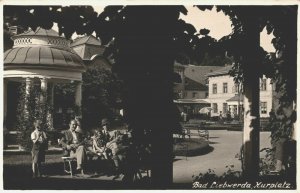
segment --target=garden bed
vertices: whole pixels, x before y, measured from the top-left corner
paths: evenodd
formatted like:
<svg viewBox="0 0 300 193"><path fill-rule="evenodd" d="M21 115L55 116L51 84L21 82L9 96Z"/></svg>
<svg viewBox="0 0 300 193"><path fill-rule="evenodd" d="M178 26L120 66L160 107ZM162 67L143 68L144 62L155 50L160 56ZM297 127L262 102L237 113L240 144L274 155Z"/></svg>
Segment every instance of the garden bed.
<svg viewBox="0 0 300 193"><path fill-rule="evenodd" d="M186 138L184 139L177 139L174 145L173 144L174 154L177 156L193 156L200 155L206 153L210 150L209 141L206 140L202 138Z"/></svg>

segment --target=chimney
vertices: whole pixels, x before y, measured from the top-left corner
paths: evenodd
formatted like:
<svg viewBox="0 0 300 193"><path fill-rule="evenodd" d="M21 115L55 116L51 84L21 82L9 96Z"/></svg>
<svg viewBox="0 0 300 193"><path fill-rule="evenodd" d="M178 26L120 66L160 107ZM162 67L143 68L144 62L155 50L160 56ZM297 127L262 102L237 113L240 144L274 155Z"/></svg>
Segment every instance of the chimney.
<svg viewBox="0 0 300 193"><path fill-rule="evenodd" d="M19 26L9 26L11 27L7 27L9 28L9 32L14 35L20 34L24 32L24 28L23 28Z"/></svg>

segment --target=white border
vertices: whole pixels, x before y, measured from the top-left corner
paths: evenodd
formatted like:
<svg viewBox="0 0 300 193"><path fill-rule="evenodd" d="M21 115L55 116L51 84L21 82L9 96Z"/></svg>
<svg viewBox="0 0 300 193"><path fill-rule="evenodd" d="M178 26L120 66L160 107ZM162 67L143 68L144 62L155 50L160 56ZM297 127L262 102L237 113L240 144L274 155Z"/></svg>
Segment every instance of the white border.
<svg viewBox="0 0 300 193"><path fill-rule="evenodd" d="M253 0L249 1L243 0L233 0L229 1L221 0L187 0L183 1L169 0L162 0L158 1L152 0L117 0L111 1L107 0L103 1L91 0L87 1L77 0L63 0L65 1L57 0L49 0L45 1L37 0L0 0L0 14L3 18L3 5L66 5L91 5L95 6L118 5L195 5L199 4L204 5L299 5L300 1L294 0ZM297 190L243 190L243 192L285 192L297 192L300 188L299 189L300 184L299 165L300 164L299 157L297 157ZM2 65L0 65L0 82L1 88L3 88L3 37L0 37L0 45L0 61L2 61ZM3 190L3 159L0 159L0 171L1 175L0 182L0 191L10 191L8 190ZM296 134L298 140L300 136L299 127L300 114L299 116L299 105L298 103L297 111ZM0 108L2 112L3 106L3 90L4 89L0 89L1 98L0 103ZM165 192L177 192L196 191L198 190L163 190ZM219 191L226 192L232 192L232 190L200 190L198 191L213 192ZM141 191L139 190L111 190L114 192L123 192L128 193L134 191ZM297 100L300 104L300 96L298 93L300 80L299 82L297 78ZM1 151L3 148L3 132L1 132L0 137L0 145ZM0 127L3 131L3 116L0 116ZM300 21L299 12L299 6L298 8L298 26L297 28L299 36L299 19ZM299 52L297 52L297 65L300 61L299 56L300 58ZM94 192L101 192L104 190L87 190ZM0 26L3 26L3 20L4 19L0 19ZM300 74L300 68L298 65L297 74ZM3 34L3 29L4 28L0 27L0 33ZM62 190L65 192L73 192L73 190ZM299 49L299 37L296 42ZM298 141L297 146L298 152L300 147L300 146ZM161 191L161 190L150 190L152 192ZM47 190L47 192L51 192L54 190ZM29 190L32 191L42 191L40 190ZM13 192L21 192L20 190ZM234 190L235 192L240 190Z"/></svg>

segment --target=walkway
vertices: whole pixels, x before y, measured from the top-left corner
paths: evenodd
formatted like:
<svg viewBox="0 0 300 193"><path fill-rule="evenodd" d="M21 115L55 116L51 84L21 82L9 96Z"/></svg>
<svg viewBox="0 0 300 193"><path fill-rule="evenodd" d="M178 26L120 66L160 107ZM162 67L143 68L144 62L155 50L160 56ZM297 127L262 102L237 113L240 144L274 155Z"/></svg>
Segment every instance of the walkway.
<svg viewBox="0 0 300 193"><path fill-rule="evenodd" d="M208 171L208 169L213 169L217 175L221 175L226 171L226 166L234 165L235 170L241 170L241 163L236 156L242 144L242 137L243 133L239 131L215 130L209 130L210 138L210 146L213 148L211 152L207 154L193 157L188 157L176 156L175 160L173 163L173 183L188 183L192 182L192 175L199 175L199 173L204 173ZM261 132L260 137L260 148L270 147L270 132Z"/></svg>

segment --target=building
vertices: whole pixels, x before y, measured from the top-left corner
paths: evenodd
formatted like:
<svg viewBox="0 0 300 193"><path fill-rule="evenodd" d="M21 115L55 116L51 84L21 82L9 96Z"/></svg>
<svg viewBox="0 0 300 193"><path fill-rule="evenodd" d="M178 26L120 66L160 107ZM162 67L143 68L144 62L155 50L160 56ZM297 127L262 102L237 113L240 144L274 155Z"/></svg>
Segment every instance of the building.
<svg viewBox="0 0 300 193"><path fill-rule="evenodd" d="M186 65L182 65L178 63L174 63L174 71L178 76L179 81L175 81L174 86L174 91L176 100L174 100L182 113L183 111L193 117L196 117L201 114L199 112L202 108L210 106L210 103L206 99L208 95L208 88L206 82L206 77L205 75L209 72L214 72L212 71L222 68L218 66L202 66Z"/></svg>
<svg viewBox="0 0 300 193"><path fill-rule="evenodd" d="M220 113L224 117L230 114L232 118L237 117L243 113L243 100L242 89L239 85L235 84L233 77L229 76L229 72L233 66L228 65L218 70L211 72L207 74L208 88L208 101L210 102L212 110L211 112L211 116L220 116ZM273 96L274 92L273 90L273 86L270 79L264 76L260 81L260 117L268 117L273 105Z"/></svg>
<svg viewBox="0 0 300 193"><path fill-rule="evenodd" d="M186 81L185 92L184 98L191 99L206 99L208 96L208 89L207 85L206 74L217 70L223 67L219 66L203 66L187 65L184 72Z"/></svg>

